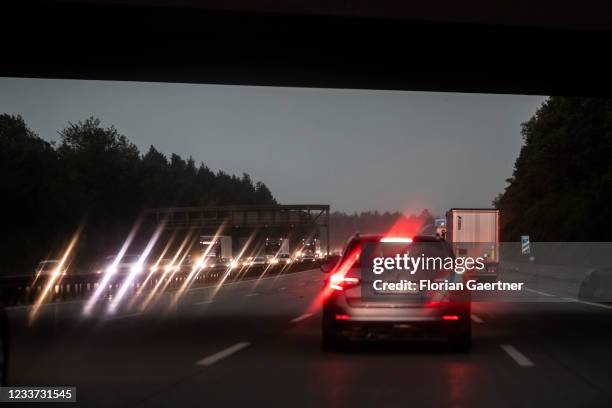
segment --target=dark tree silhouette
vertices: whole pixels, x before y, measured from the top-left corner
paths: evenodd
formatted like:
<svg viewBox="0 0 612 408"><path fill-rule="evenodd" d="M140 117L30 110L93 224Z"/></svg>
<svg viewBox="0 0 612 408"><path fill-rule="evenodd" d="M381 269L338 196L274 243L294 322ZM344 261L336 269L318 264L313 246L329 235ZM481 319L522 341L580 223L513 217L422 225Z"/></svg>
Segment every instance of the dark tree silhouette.
<svg viewBox="0 0 612 408"><path fill-rule="evenodd" d="M505 191L496 198L493 204L502 210L502 241L517 241L522 234L529 234L534 241L609 241L607 210L612 199L612 112L612 99L552 97L546 100L530 120L522 124L523 147L515 163L513 174Z"/></svg>
<svg viewBox="0 0 612 408"><path fill-rule="evenodd" d="M6 221L0 248L2 274L17 274L31 271L38 261L48 256L57 256L57 251L82 221L86 224L79 246L79 261L89 262L117 249L117 237L125 237L138 215L147 207L188 206L235 204L276 204L269 189L261 182L254 183L246 173L239 177L222 172L214 173L203 164L197 165L193 158L184 159L173 153L169 159L152 146L143 156L135 145L113 127L103 127L99 119L93 117L81 122L71 123L60 132L60 141L57 147L45 141L29 129L22 116L0 115L0 172Z"/></svg>
<svg viewBox="0 0 612 408"><path fill-rule="evenodd" d="M383 234L393 230L393 227L399 225L407 225L414 226L418 229L421 225L432 224L434 218L428 210L424 210L418 215L414 215L407 216L400 212L389 212L379 213L378 211L370 212L372 211L351 214L347 214L342 212L334 212L330 215L331 233L330 241L331 243L331 248L341 248L345 244L349 237L356 233L367 234Z"/></svg>

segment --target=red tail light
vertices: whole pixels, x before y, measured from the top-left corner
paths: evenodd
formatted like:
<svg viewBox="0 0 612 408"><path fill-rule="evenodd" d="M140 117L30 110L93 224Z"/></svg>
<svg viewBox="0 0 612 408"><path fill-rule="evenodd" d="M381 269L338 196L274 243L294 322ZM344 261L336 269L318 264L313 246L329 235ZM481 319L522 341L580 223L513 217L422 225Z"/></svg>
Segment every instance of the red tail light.
<svg viewBox="0 0 612 408"><path fill-rule="evenodd" d="M394 236L386 236L382 238L381 237L380 242L385 243L413 243L413 238Z"/></svg>
<svg viewBox="0 0 612 408"><path fill-rule="evenodd" d="M350 316L346 314L337 314L335 317L336 320L350 320Z"/></svg>
<svg viewBox="0 0 612 408"><path fill-rule="evenodd" d="M330 288L337 290L344 290L359 285L361 279L354 277L350 277L343 275L345 274L337 273L330 276L329 280L329 284Z"/></svg>
<svg viewBox="0 0 612 408"><path fill-rule="evenodd" d="M442 320L451 321L455 321L459 320L459 316L457 315L443 315L442 318Z"/></svg>

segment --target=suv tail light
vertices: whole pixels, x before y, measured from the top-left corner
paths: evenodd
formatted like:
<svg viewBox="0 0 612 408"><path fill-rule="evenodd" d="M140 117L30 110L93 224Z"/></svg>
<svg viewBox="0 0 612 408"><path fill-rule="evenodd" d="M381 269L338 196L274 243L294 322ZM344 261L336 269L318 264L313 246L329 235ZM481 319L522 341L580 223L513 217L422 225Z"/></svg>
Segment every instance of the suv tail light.
<svg viewBox="0 0 612 408"><path fill-rule="evenodd" d="M331 289L338 290L343 290L351 288L356 286L360 284L360 279L356 277L350 277L340 273L337 273L330 276L329 281L329 285Z"/></svg>

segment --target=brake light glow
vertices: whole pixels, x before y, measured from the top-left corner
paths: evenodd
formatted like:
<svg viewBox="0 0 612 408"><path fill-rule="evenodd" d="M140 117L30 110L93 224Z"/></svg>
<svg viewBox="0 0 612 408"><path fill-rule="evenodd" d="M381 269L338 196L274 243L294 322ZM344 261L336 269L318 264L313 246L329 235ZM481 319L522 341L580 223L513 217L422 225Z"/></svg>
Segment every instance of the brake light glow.
<svg viewBox="0 0 612 408"><path fill-rule="evenodd" d="M335 317L336 320L349 320L350 318L350 316L346 314L337 314Z"/></svg>
<svg viewBox="0 0 612 408"><path fill-rule="evenodd" d="M355 277L348 277L341 273L337 273L330 276L329 282L329 286L333 289L338 290L344 290L356 286L360 283L360 279Z"/></svg>
<svg viewBox="0 0 612 408"><path fill-rule="evenodd" d="M413 242L412 238L404 237L384 237L380 239L380 242L389 243L411 243Z"/></svg>
<svg viewBox="0 0 612 408"><path fill-rule="evenodd" d="M443 315L442 318L442 320L449 321L455 321L459 320L459 316L457 315Z"/></svg>

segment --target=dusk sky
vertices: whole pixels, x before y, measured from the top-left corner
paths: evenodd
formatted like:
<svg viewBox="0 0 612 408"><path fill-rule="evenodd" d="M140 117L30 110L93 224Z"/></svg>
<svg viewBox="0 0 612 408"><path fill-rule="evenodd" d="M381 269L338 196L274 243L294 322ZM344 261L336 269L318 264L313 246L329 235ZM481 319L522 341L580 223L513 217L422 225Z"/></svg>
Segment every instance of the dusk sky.
<svg viewBox="0 0 612 408"><path fill-rule="evenodd" d="M46 140L59 140L58 131L68 124L94 116L100 118L104 126L114 125L144 152L152 145L165 154L175 153L201 161L214 170L220 169L233 174L249 173L254 180L264 182L281 204L310 204L329 203L334 210L349 212L367 210L417 212L426 207L439 214L452 207L490 207L492 199L503 190L521 146L520 124L529 119L545 98L537 96L434 93L419 92L257 87L151 83L0 78L0 113L21 114L30 127Z"/></svg>

